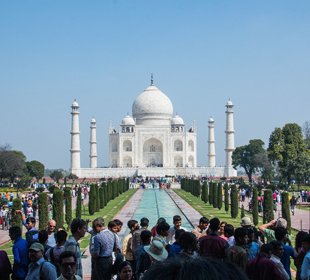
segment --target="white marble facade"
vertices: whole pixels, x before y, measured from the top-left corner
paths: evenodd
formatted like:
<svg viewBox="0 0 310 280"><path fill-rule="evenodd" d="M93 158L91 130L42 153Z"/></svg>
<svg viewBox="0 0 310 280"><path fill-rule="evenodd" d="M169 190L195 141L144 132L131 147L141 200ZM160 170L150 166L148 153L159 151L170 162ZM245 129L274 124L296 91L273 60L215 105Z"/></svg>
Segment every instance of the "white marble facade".
<svg viewBox="0 0 310 280"><path fill-rule="evenodd" d="M226 134L229 133L229 146L226 145L226 160L229 166L221 167L215 167L215 150L214 125L212 124L211 134L209 126L209 143L212 143L212 150L209 154L209 167L197 167L197 153L196 130L194 125L186 129L183 119L178 115L173 115L173 105L169 98L151 82L151 85L144 90L141 94L137 96L132 105L132 116L128 115L123 118L119 128L110 127L109 132L109 168L95 168L96 164L92 164L91 168L79 168L81 164L74 161L81 159L76 154L80 152L79 141L76 140L80 135L78 130L79 125L74 122L78 122L78 105L75 100L72 106L72 124L71 137L76 139L70 142L75 144L71 149L71 172L75 174L79 177L98 178L111 176L118 177L139 175L146 176L163 176L167 175L172 176L181 175L210 176L235 176L236 172L231 165L231 158L227 160L227 157L231 157L234 141L232 102L226 105L229 112L229 126L226 130ZM91 120L91 136L90 143L91 147L90 158L97 159L96 148L95 129L95 119Z"/></svg>

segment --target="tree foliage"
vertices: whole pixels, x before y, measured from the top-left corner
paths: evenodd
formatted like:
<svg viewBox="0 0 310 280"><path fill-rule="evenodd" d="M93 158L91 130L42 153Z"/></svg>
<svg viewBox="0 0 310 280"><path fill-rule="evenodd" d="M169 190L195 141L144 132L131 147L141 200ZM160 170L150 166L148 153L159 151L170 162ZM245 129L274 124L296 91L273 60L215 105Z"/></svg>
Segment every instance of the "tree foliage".
<svg viewBox="0 0 310 280"><path fill-rule="evenodd" d="M63 174L62 170L58 169L56 170L55 170L49 175L52 179L58 183L59 183L59 180L64 177L64 172Z"/></svg>
<svg viewBox="0 0 310 280"><path fill-rule="evenodd" d="M53 193L53 218L56 222L56 228L63 228L64 220L64 200L63 191L62 191L57 188L56 188Z"/></svg>
<svg viewBox="0 0 310 280"><path fill-rule="evenodd" d="M256 187L253 188L252 205L252 211L253 219L253 223L256 227L258 224L258 191Z"/></svg>
<svg viewBox="0 0 310 280"><path fill-rule="evenodd" d="M26 166L26 159L25 155L21 152L19 151L15 151L11 150L1 149L0 152L0 178L3 179L8 179L13 183L16 177L21 177L25 174Z"/></svg>
<svg viewBox="0 0 310 280"><path fill-rule="evenodd" d="M237 218L238 214L238 192L237 187L236 185L232 185L231 188L231 217L233 218Z"/></svg>
<svg viewBox="0 0 310 280"><path fill-rule="evenodd" d="M290 233L291 229L291 221L290 208L289 197L288 192L282 192L281 196L282 206L282 216L287 222L287 229Z"/></svg>
<svg viewBox="0 0 310 280"><path fill-rule="evenodd" d="M71 188L67 187L66 186L64 190L65 208L65 220L67 225L69 226L71 224L72 218L72 199Z"/></svg>
<svg viewBox="0 0 310 280"><path fill-rule="evenodd" d="M226 183L225 182L224 189L224 195L225 211L228 212L229 210L229 185Z"/></svg>
<svg viewBox="0 0 310 280"><path fill-rule="evenodd" d="M263 208L263 222L264 224L269 222L274 219L274 206L273 201L272 190L270 190L268 189L264 191Z"/></svg>
<svg viewBox="0 0 310 280"><path fill-rule="evenodd" d="M276 128L272 133L269 139L268 155L270 159L274 165L279 167L279 170L282 180L290 184L291 180L294 179L301 182L306 180L310 173L310 152L307 148L303 138L302 131L301 127L295 123L290 123L281 128Z"/></svg>
<svg viewBox="0 0 310 280"><path fill-rule="evenodd" d="M81 218L82 214L82 202L81 187L78 187L77 192L76 208L76 218Z"/></svg>
<svg viewBox="0 0 310 280"><path fill-rule="evenodd" d="M21 215L16 213L16 210L18 210L20 211L22 207L21 202L22 201L18 198L14 198L16 199L13 199L12 210L12 217L11 226L19 226L22 230L22 217Z"/></svg>
<svg viewBox="0 0 310 280"><path fill-rule="evenodd" d="M44 175L44 166L41 162L34 160L32 161L26 162L26 165L28 173L31 177L36 177L34 178L39 179L43 177Z"/></svg>
<svg viewBox="0 0 310 280"><path fill-rule="evenodd" d="M222 184L220 181L218 184L218 199L217 206L219 210L221 210L223 202L223 193L222 195L223 189Z"/></svg>
<svg viewBox="0 0 310 280"><path fill-rule="evenodd" d="M250 183L251 181L252 183L252 176L256 173L254 172L260 171L265 168L262 161L261 159L265 157L267 160L267 156L265 156L266 152L263 146L264 146L264 142L262 140L258 139L252 139L254 140L250 140L248 145L241 146L236 148L233 153L232 156L232 160L234 168L240 167L243 168L247 175Z"/></svg>
<svg viewBox="0 0 310 280"><path fill-rule="evenodd" d="M48 197L46 192L41 192L39 195L38 211L39 217L39 230L45 230L48 223L49 218L48 211Z"/></svg>

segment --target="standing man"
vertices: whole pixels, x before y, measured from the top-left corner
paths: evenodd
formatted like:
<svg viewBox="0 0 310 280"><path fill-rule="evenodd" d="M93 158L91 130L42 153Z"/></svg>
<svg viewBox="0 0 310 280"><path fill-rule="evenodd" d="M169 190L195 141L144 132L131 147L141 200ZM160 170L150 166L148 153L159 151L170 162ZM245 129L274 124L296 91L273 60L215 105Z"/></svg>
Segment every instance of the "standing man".
<svg viewBox="0 0 310 280"><path fill-rule="evenodd" d="M48 240L46 245L47 251L50 248L54 247L56 244L56 242L54 234L56 226L56 221L52 219L48 222L47 228L48 238Z"/></svg>
<svg viewBox="0 0 310 280"><path fill-rule="evenodd" d="M92 256L93 256L95 263L95 271L97 279L104 280L110 280L112 273L112 254L115 248L119 248L118 240L116 236L116 232L118 231L118 224L114 221L110 221L108 225L108 229L105 229L95 236L94 241L94 247Z"/></svg>
<svg viewBox="0 0 310 280"><path fill-rule="evenodd" d="M182 225L182 219L179 215L175 215L174 217L173 215L173 224L174 226L169 228L167 240L169 244L171 244L175 242L175 237L174 239L175 231L178 229L182 229L186 231L188 230L180 225Z"/></svg>
<svg viewBox="0 0 310 280"><path fill-rule="evenodd" d="M201 237L198 242L199 242L199 254L202 256L210 257L223 260L225 257L225 249L228 248L228 243L224 239L219 236L220 221L218 218L214 218L210 220L210 226L209 224L210 233L206 236Z"/></svg>
<svg viewBox="0 0 310 280"><path fill-rule="evenodd" d="M87 224L84 220L79 218L74 218L71 223L70 228L72 235L68 239L65 244L65 248L64 251L69 251L75 254L76 258L76 274L83 278L82 264L81 259L81 254L80 247L78 241L83 237L84 237L87 231Z"/></svg>
<svg viewBox="0 0 310 280"><path fill-rule="evenodd" d="M123 240L122 249L122 253L125 257L126 261L128 261L131 265L133 269L134 270L135 270L134 255L133 250L132 252L131 245L132 237L134 232L139 229L138 221L134 220L129 220L127 224L128 228L129 228L130 232Z"/></svg>
<svg viewBox="0 0 310 280"><path fill-rule="evenodd" d="M28 272L26 277L25 280L42 280L40 279L49 280L55 280L57 277L56 271L55 267L51 263L44 260L43 256L44 252L44 248L42 244L35 242L30 246L29 251L29 259L31 263L30 263Z"/></svg>
<svg viewBox="0 0 310 280"><path fill-rule="evenodd" d="M60 268L61 274L59 278L56 279L59 280L82 280L82 278L78 275L76 275L76 257L74 253L68 251L66 252L61 253L59 260L60 262Z"/></svg>
<svg viewBox="0 0 310 280"><path fill-rule="evenodd" d="M196 237L198 239L207 234L206 232L209 224L209 220L205 217L201 217L199 221L199 225L195 227L192 231L192 232Z"/></svg>
<svg viewBox="0 0 310 280"><path fill-rule="evenodd" d="M133 253L135 253L139 246L141 245L142 241L140 237L142 232L143 231L147 230L149 225L149 219L145 217L142 217L140 221L140 229L134 231L132 235L131 244L131 248Z"/></svg>
<svg viewBox="0 0 310 280"><path fill-rule="evenodd" d="M25 279L28 269L28 245L26 240L22 239L22 232L20 227L18 226L12 226L9 230L9 235L13 243L13 249L12 247L13 255L14 259L12 276L12 280L20 280Z"/></svg>

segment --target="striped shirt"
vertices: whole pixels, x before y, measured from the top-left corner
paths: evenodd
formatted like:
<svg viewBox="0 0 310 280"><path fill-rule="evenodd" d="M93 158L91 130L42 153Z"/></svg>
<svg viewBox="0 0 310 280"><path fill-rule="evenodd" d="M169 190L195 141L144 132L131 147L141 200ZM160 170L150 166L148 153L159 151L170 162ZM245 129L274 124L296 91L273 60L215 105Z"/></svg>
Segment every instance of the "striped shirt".
<svg viewBox="0 0 310 280"><path fill-rule="evenodd" d="M66 242L65 243L64 247L65 247L64 251L69 251L74 253L76 257L76 275L78 275L82 278L83 278L83 274L81 258L81 253L79 244L73 236L70 236Z"/></svg>

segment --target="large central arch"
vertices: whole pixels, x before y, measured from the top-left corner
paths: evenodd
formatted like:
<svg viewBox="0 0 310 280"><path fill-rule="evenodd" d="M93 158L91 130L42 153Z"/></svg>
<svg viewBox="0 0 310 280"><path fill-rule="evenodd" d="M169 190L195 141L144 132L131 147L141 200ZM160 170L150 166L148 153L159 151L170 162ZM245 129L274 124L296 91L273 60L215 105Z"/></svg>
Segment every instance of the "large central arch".
<svg viewBox="0 0 310 280"><path fill-rule="evenodd" d="M163 144L159 140L155 138L152 138L144 142L143 147L143 162L144 166L149 167L153 167L157 166L158 167L162 167L163 165Z"/></svg>

